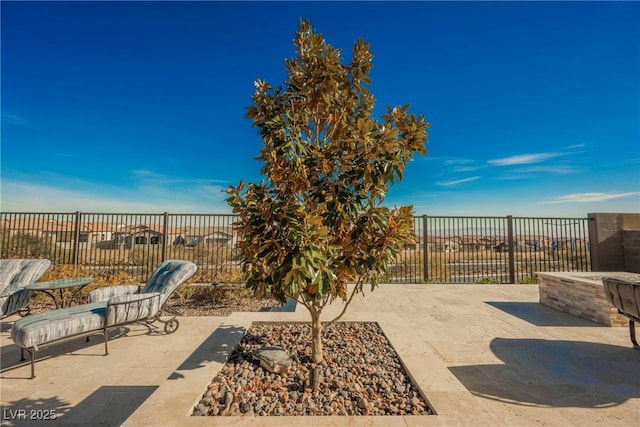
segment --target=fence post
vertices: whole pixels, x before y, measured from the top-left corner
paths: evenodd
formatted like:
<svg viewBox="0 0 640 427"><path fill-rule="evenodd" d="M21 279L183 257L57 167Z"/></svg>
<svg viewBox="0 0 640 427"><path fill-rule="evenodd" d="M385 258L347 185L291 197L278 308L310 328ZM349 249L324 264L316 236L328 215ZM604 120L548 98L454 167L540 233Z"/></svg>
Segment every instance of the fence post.
<svg viewBox="0 0 640 427"><path fill-rule="evenodd" d="M163 217L163 229L162 246L161 263L165 261L166 261L167 244L166 243L168 235L168 212L164 212Z"/></svg>
<svg viewBox="0 0 640 427"><path fill-rule="evenodd" d="M427 216L426 214L422 216L422 223L423 221L422 228L423 228L422 233L423 257L423 279L425 283L429 278L428 273L429 273L428 268L428 256L427 252L428 248L427 239Z"/></svg>
<svg viewBox="0 0 640 427"><path fill-rule="evenodd" d="M508 240L508 245L509 267L509 283L514 284L516 283L515 274L514 248L513 218L512 215L507 215Z"/></svg>
<svg viewBox="0 0 640 427"><path fill-rule="evenodd" d="M80 238L80 221L81 215L80 211L75 211L74 231L74 235L73 258L73 265L76 266L78 265Z"/></svg>

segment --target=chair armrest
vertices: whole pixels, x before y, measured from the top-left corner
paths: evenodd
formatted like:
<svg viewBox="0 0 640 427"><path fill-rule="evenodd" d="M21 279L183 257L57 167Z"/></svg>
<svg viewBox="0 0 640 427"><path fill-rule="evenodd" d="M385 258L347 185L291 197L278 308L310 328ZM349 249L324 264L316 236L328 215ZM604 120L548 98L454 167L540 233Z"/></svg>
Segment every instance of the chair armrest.
<svg viewBox="0 0 640 427"><path fill-rule="evenodd" d="M107 302L107 321L106 325L110 326L138 321L157 315L160 310L161 304L161 298L162 294L158 292L148 292L150 293L121 295L110 298Z"/></svg>
<svg viewBox="0 0 640 427"><path fill-rule="evenodd" d="M117 286L109 286L95 289L89 292L89 300L91 303L100 302L105 302L116 296L135 294L139 293L141 287L134 285L119 285Z"/></svg>

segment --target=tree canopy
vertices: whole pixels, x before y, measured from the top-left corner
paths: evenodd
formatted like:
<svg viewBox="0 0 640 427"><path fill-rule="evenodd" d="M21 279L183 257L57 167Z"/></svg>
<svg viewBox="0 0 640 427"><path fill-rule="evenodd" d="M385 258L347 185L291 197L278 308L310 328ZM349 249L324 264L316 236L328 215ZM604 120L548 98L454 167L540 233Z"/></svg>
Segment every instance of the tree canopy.
<svg viewBox="0 0 640 427"><path fill-rule="evenodd" d="M401 180L407 164L415 153L425 155L428 124L423 116L409 113L409 105L388 108L379 120L372 117L375 98L369 89L373 57L369 45L360 39L354 43L350 63L344 64L340 49L334 48L312 28L309 20L302 20L293 42L296 56L285 60L287 78L283 86L274 87L262 80L257 80L251 106L246 111L264 144L257 158L263 162L261 173L266 177L260 182L230 187L228 202L240 219L236 222L246 285L260 294L269 293L284 302L287 297L294 298L310 310L314 327L314 361L318 362L322 356L320 318L321 311L329 303L338 298L348 303L365 283L370 283L373 289L384 276L387 268L406 244L414 241L412 206L388 208L381 205L390 186ZM356 283L349 296L348 283Z"/></svg>

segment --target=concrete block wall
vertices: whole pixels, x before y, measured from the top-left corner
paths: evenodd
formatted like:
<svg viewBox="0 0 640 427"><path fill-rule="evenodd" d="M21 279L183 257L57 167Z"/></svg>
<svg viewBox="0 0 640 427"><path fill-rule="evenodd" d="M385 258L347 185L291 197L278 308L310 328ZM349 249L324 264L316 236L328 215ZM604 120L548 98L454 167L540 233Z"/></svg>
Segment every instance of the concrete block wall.
<svg viewBox="0 0 640 427"><path fill-rule="evenodd" d="M640 214L626 213L589 213L589 222L590 251L593 271L621 271L640 272Z"/></svg>
<svg viewBox="0 0 640 427"><path fill-rule="evenodd" d="M625 271L640 273L640 230L623 230L624 259L625 263Z"/></svg>

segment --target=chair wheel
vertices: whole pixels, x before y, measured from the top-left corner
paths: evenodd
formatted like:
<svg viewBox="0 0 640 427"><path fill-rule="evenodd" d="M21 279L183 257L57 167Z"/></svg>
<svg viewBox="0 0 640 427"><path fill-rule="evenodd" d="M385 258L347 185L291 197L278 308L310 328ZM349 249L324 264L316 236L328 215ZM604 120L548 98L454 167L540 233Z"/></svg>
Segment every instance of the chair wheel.
<svg viewBox="0 0 640 427"><path fill-rule="evenodd" d="M179 325L179 323L177 319L172 319L168 321L167 321L164 326L164 331L168 334L170 334L174 332L178 329Z"/></svg>

